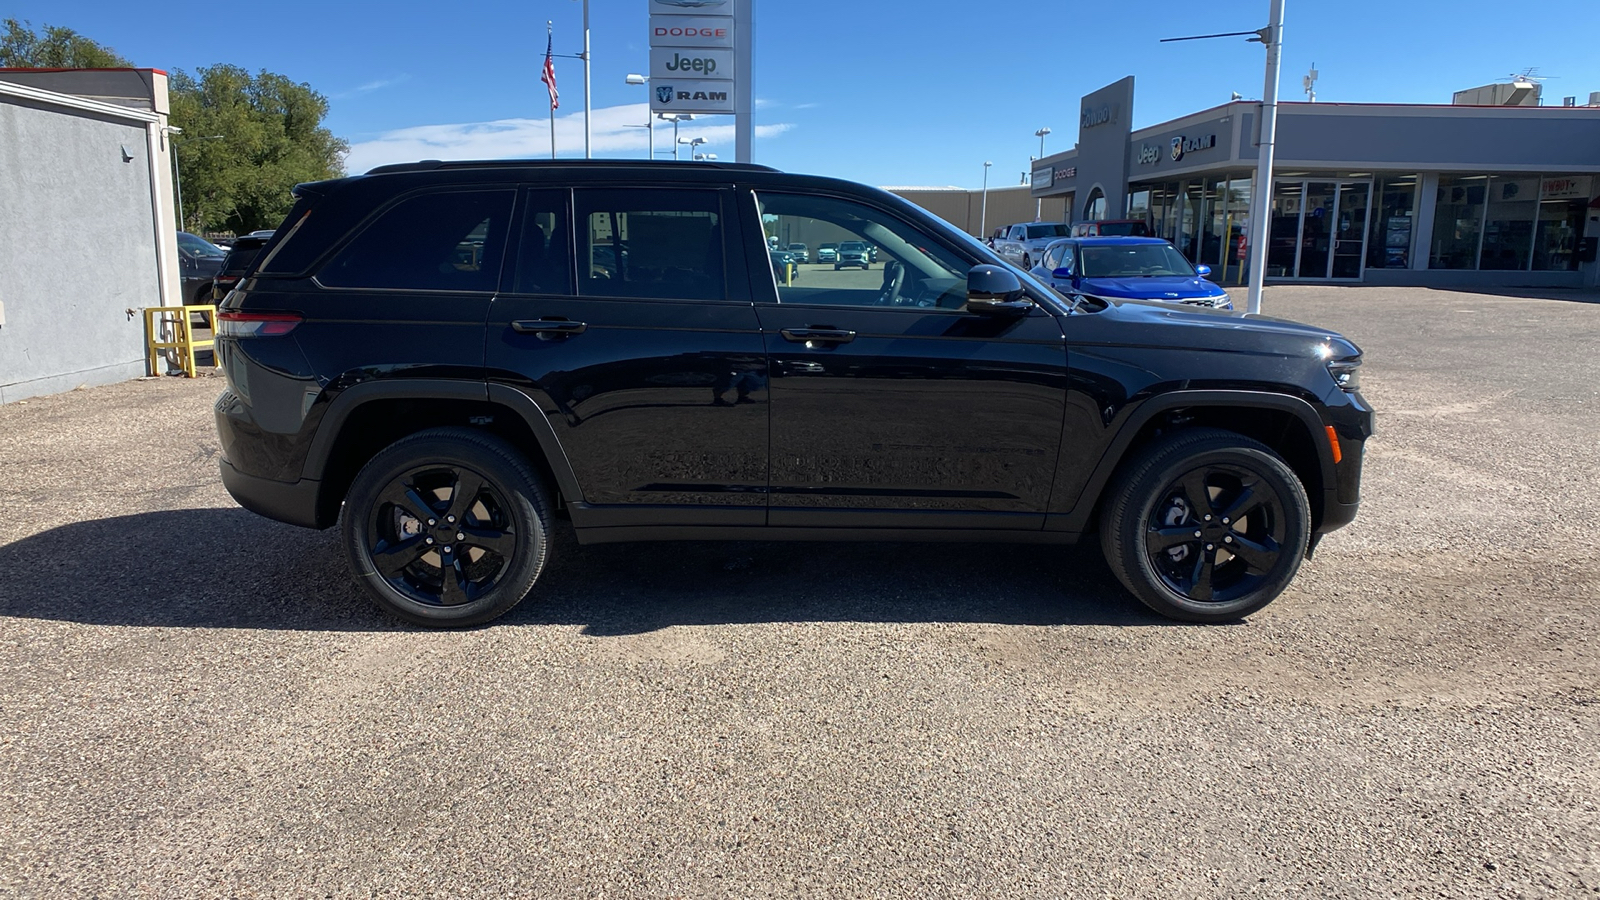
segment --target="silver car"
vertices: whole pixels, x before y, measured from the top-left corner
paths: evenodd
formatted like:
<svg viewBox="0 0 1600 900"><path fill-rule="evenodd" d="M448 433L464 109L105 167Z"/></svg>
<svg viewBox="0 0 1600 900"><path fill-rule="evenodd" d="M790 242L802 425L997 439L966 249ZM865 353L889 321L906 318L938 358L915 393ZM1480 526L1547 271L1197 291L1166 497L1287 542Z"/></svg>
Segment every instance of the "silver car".
<svg viewBox="0 0 1600 900"><path fill-rule="evenodd" d="M1007 227L1002 235L994 240L994 248L1002 257L1026 270L1032 268L1035 261L1040 259L1046 246L1059 238L1070 237L1070 226L1064 223L1032 222L1015 224Z"/></svg>

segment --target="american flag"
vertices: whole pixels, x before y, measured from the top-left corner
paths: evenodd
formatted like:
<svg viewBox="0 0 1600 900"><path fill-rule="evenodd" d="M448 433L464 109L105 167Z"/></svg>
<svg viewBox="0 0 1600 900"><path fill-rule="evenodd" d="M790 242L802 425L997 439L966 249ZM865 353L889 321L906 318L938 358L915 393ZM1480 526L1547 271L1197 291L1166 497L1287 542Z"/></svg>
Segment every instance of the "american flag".
<svg viewBox="0 0 1600 900"><path fill-rule="evenodd" d="M540 80L547 86L552 110L559 108L559 95L553 63L553 37L547 37L547 51Z"/></svg>

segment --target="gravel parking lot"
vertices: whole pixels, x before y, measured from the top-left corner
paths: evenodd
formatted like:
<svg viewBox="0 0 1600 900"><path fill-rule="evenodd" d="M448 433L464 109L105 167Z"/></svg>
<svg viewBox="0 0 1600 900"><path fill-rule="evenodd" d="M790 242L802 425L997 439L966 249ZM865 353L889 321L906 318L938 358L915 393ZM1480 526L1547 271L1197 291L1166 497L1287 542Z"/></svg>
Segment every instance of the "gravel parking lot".
<svg viewBox="0 0 1600 900"><path fill-rule="evenodd" d="M349 578L333 536L272 523L236 508L218 483L210 407L220 380L142 380L0 407L0 807L0 894L23 896L1448 897L1600 897L1600 376L1600 296L1550 293L1543 299L1418 289L1275 287L1266 294L1269 312L1342 330L1366 349L1365 393L1379 411L1358 521L1327 539L1286 596L1241 625L1190 627L1150 617L1120 591L1093 546L684 544L581 547L565 539L537 596L495 626L460 633L414 631L376 613Z"/></svg>

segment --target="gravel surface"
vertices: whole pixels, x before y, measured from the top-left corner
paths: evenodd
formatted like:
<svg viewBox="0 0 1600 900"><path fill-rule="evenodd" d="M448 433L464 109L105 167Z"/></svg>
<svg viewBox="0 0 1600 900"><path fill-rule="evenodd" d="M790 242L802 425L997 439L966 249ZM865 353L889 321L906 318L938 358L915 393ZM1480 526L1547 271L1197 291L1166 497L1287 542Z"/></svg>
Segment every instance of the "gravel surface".
<svg viewBox="0 0 1600 900"><path fill-rule="evenodd" d="M0 739L0 894L23 896L1261 897L1600 897L1600 647L1600 378L1600 305L1591 294L1532 299L1421 289L1278 287L1266 294L1269 312L1340 329L1368 351L1364 392L1379 411L1357 523L1329 537L1286 595L1242 625L1196 628L1152 618L1120 591L1093 547L718 544L578 546L564 537L536 596L498 624L469 632L430 633L399 625L370 608L346 573L334 536L272 523L238 509L218 484L210 406L221 381L145 380L0 407Z"/></svg>

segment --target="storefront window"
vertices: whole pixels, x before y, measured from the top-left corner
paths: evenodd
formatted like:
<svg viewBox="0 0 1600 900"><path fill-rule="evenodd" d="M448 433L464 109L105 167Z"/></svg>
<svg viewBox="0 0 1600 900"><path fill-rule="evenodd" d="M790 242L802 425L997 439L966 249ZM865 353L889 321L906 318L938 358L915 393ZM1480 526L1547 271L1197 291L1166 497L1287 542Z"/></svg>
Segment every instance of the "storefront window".
<svg viewBox="0 0 1600 900"><path fill-rule="evenodd" d="M1538 210L1538 194L1540 181L1538 177L1496 177L1490 180L1488 192L1489 200L1483 235L1479 268L1486 270L1524 270L1528 269L1533 240L1534 224Z"/></svg>
<svg viewBox="0 0 1600 900"><path fill-rule="evenodd" d="M1446 176L1439 177L1428 267L1436 269L1472 269L1476 267L1489 176Z"/></svg>
<svg viewBox="0 0 1600 900"><path fill-rule="evenodd" d="M1592 176L1546 176L1541 179L1539 210L1532 259L1532 268L1536 270L1570 271L1578 268L1576 253L1578 240L1582 235L1586 202L1592 192Z"/></svg>
<svg viewBox="0 0 1600 900"><path fill-rule="evenodd" d="M1247 259L1240 256L1239 249L1248 232L1249 210L1251 199L1251 175L1235 175L1227 182L1225 198L1222 202L1224 214L1224 232L1226 236L1222 264L1219 272L1222 283L1244 283Z"/></svg>
<svg viewBox="0 0 1600 900"><path fill-rule="evenodd" d="M1367 247L1367 268L1409 268L1418 175L1384 176L1377 184L1376 191L1377 209Z"/></svg>
<svg viewBox="0 0 1600 900"><path fill-rule="evenodd" d="M1139 219L1148 221L1150 217L1150 208L1151 192L1149 188L1138 188L1130 191L1128 199L1127 219Z"/></svg>

